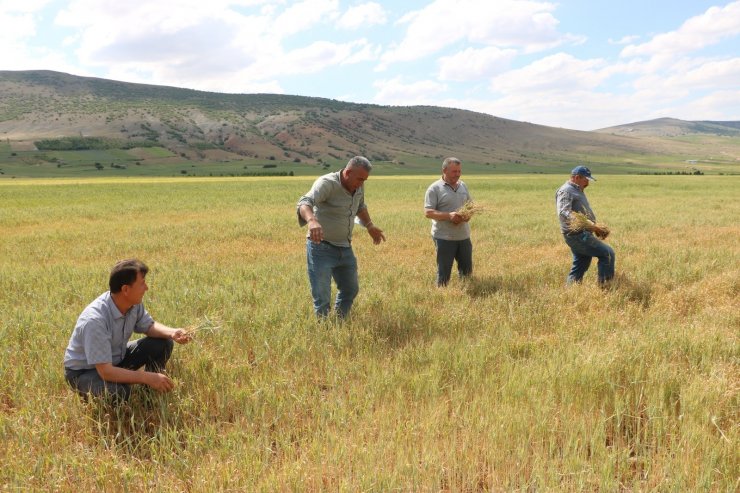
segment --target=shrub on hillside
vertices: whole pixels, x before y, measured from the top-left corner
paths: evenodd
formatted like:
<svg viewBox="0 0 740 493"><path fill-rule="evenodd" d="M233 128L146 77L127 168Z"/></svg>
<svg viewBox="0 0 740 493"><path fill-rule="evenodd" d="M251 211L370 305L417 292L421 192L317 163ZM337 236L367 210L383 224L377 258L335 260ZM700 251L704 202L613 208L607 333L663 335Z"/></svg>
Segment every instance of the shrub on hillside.
<svg viewBox="0 0 740 493"><path fill-rule="evenodd" d="M63 137L54 139L43 139L34 142L37 149L41 151L56 150L54 151L75 150L96 150L119 149L130 149L136 147L151 147L159 145L155 142L150 140L133 140L127 141L101 137Z"/></svg>

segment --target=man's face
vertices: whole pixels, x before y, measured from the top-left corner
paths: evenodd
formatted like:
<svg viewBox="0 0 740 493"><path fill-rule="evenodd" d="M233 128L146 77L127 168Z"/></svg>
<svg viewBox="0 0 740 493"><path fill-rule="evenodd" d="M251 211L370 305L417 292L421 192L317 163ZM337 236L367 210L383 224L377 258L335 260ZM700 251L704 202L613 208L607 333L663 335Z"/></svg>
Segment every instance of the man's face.
<svg viewBox="0 0 740 493"><path fill-rule="evenodd" d="M343 185L349 192L353 193L369 178L369 172L365 168L350 166L352 167L347 167L342 171Z"/></svg>
<svg viewBox="0 0 740 493"><path fill-rule="evenodd" d="M443 178L445 182L454 185L458 182L461 176L461 164L451 163L443 170Z"/></svg>
<svg viewBox="0 0 740 493"><path fill-rule="evenodd" d="M574 178L574 183L575 183L582 189L584 189L589 186L590 180L584 176L580 175L575 175Z"/></svg>
<svg viewBox="0 0 740 493"><path fill-rule="evenodd" d="M149 289L145 279L139 271L136 279L132 284L123 286L122 291L126 298L131 304L136 305L141 303L145 293Z"/></svg>

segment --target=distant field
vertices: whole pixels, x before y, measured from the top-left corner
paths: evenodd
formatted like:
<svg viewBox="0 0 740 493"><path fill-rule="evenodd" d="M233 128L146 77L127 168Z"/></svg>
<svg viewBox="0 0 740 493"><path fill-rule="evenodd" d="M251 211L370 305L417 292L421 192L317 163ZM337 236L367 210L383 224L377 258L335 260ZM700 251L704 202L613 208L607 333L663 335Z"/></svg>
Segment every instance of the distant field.
<svg viewBox="0 0 740 493"><path fill-rule="evenodd" d="M305 270L304 231L297 227L294 205L313 177L239 178L118 178L107 169L101 179L0 179L0 375L0 490L18 491L516 491L736 491L740 480L740 318L737 301L740 294L740 176L602 176L587 192L598 217L612 227L619 279L610 291L596 287L594 266L582 286L563 287L571 257L558 232L553 193L566 176L469 174L463 177L485 212L472 219L475 279L435 289L433 247L423 209L423 193L435 176L371 176L366 190L373 221L386 231L387 243L374 247L361 229L354 242L360 266L361 290L351 321L319 323L312 316ZM107 271L116 259L139 256L151 266L146 306L156 319L173 326L205 324L192 345L176 347L169 371L179 387L163 397L137 388L130 414L111 415L74 397L62 378L63 351L81 308L106 289Z"/></svg>
<svg viewBox="0 0 740 493"><path fill-rule="evenodd" d="M317 176L329 170L338 170L347 160L328 160L320 164L311 164L290 160L251 158L235 155L228 159L208 160L186 159L163 147L69 151L47 151L19 150L6 143L0 146L0 178L90 177L181 176L222 177L247 176L258 174L292 174L298 176ZM717 155L690 161L680 156L661 156L642 154L601 155L593 152L574 155L568 158L558 157L545 153L523 153L517 160L503 161L465 162L466 174L565 174L577 163L587 164L602 174L681 174L697 172L708 174L740 175L740 164L718 149ZM401 155L393 162L375 161L375 175L412 175L425 174L440 168L444 156Z"/></svg>

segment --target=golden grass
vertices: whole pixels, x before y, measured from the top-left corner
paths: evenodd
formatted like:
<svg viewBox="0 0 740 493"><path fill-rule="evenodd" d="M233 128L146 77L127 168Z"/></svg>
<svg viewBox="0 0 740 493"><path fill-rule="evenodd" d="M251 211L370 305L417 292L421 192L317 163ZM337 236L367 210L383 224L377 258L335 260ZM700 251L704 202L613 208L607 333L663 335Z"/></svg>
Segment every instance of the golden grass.
<svg viewBox="0 0 740 493"><path fill-rule="evenodd" d="M238 180L0 185L0 333L5 351L0 352L0 485L7 490L114 491L735 491L740 467L740 367L738 299L740 295L736 177L607 177L588 193L594 209L608 215L621 234L614 239L618 276L608 291L598 287L593 265L582 286L564 287L571 254L560 236L552 196L563 177L468 177L468 186L498 214L482 214L472 226L475 273L466 283L454 278L446 289L435 288L434 246L422 211L423 191L433 177L371 178L365 192L374 221L389 239L376 247L361 228L353 241L359 264L361 290L350 320L317 322L311 312L305 269L305 231L296 226L293 206L312 179ZM130 407L115 412L77 398L63 382L61 360L72 326L83 307L105 289L107 271L115 259L136 254L151 266L146 306L155 318L169 325L197 328L194 343L176 347L167 370L178 386L166 396L136 388ZM649 231L634 210L651 210Z"/></svg>
<svg viewBox="0 0 740 493"><path fill-rule="evenodd" d="M471 200L469 200L462 206L455 211L459 215L465 220L469 220L474 214L478 214L485 211L485 207Z"/></svg>
<svg viewBox="0 0 740 493"><path fill-rule="evenodd" d="M610 231L609 227L602 223L594 222L585 214L580 212L572 211L569 217L568 226L570 232L575 232L590 231L594 226L600 229L601 232L597 235L602 239L607 237L609 235Z"/></svg>

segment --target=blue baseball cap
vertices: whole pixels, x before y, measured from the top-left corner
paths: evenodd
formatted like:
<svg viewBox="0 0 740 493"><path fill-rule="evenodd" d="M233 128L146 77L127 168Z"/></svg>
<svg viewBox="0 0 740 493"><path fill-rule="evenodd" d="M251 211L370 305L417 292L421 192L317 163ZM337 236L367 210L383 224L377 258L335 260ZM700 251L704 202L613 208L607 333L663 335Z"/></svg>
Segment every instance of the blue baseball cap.
<svg viewBox="0 0 740 493"><path fill-rule="evenodd" d="M586 177L589 181L593 181L597 180L593 177L592 177L590 169L588 167L580 165L580 166L575 167L571 172L571 176L575 176L578 175Z"/></svg>

